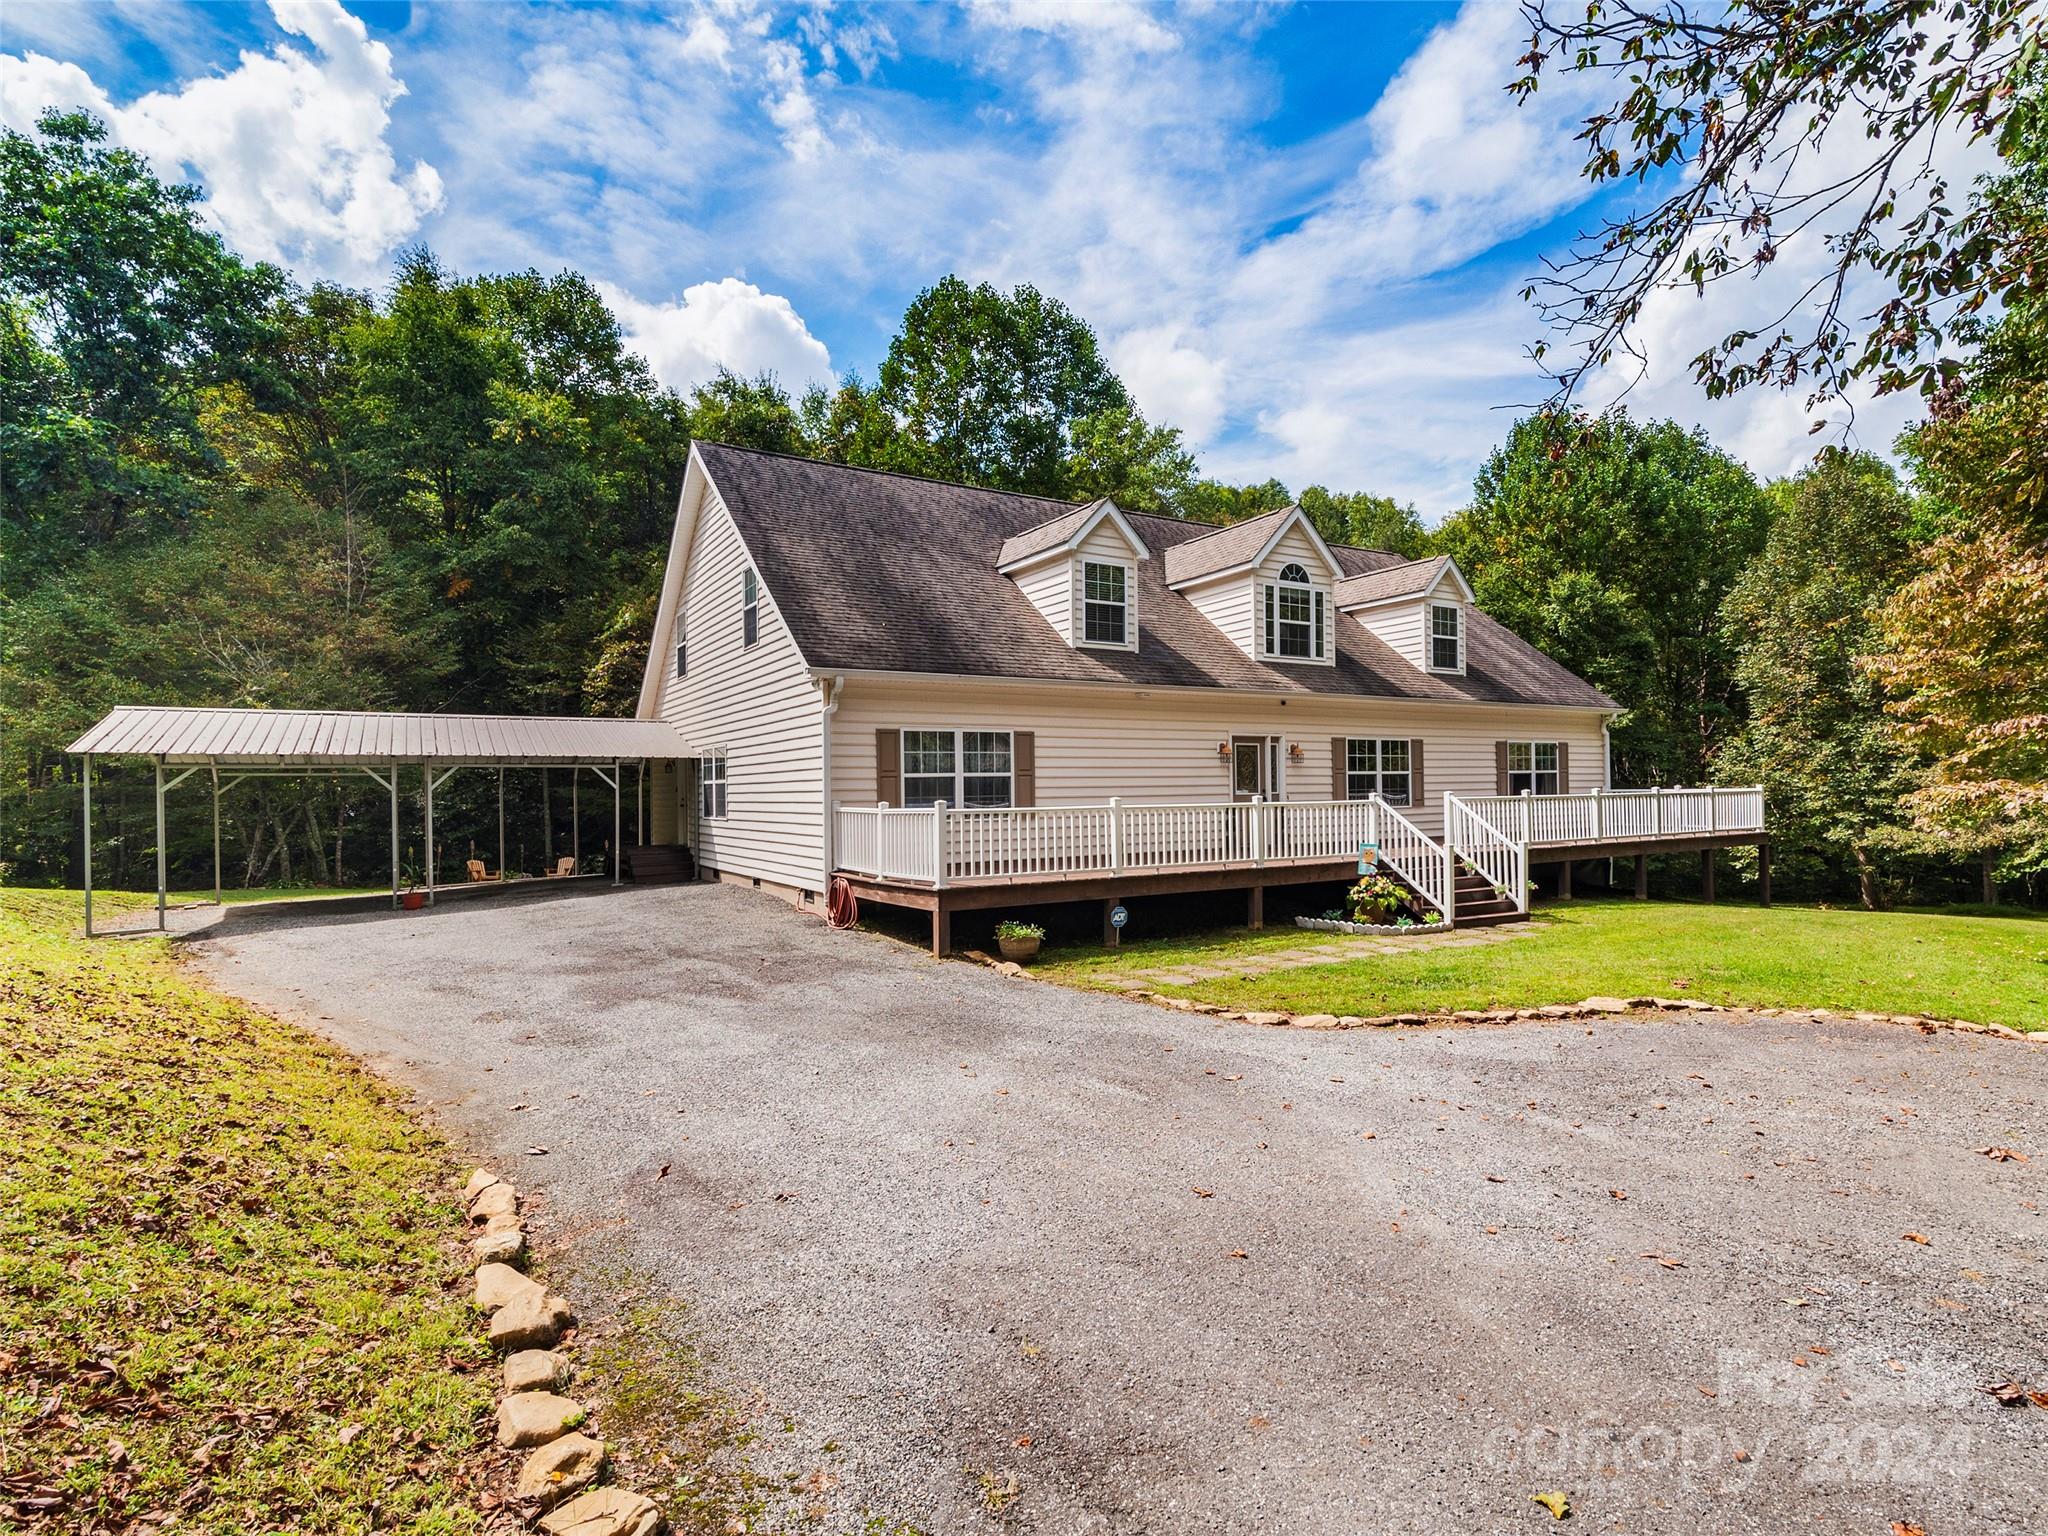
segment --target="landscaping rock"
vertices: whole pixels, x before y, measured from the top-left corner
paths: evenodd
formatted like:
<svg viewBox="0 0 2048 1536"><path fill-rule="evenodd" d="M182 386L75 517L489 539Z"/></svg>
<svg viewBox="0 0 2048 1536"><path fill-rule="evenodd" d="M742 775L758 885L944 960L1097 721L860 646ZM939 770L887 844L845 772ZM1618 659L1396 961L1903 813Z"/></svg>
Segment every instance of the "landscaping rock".
<svg viewBox="0 0 2048 1536"><path fill-rule="evenodd" d="M606 1450L603 1442L574 1431L534 1450L521 1467L515 1486L515 1498L548 1507L583 1490L596 1480L604 1465Z"/></svg>
<svg viewBox="0 0 2048 1536"><path fill-rule="evenodd" d="M1339 1028L1339 1017L1324 1013L1296 1017L1294 1021L1296 1027L1314 1030L1326 1030Z"/></svg>
<svg viewBox="0 0 2048 1536"><path fill-rule="evenodd" d="M1289 1016L1283 1013L1263 1012L1246 1012L1240 1016L1245 1022L1261 1025L1281 1025L1288 1021Z"/></svg>
<svg viewBox="0 0 2048 1536"><path fill-rule="evenodd" d="M1339 1017L1338 1024L1340 1028L1349 1030L1362 1027L1366 1021L1360 1016L1345 1015Z"/></svg>
<svg viewBox="0 0 2048 1536"><path fill-rule="evenodd" d="M498 1176L480 1168L472 1173L464 1188L463 1197L465 1203L473 1200L478 1193L494 1184L501 1182Z"/></svg>
<svg viewBox="0 0 2048 1536"><path fill-rule="evenodd" d="M482 1223L481 1232L486 1235L522 1231L520 1220L516 1213L502 1212L491 1216Z"/></svg>
<svg viewBox="0 0 2048 1536"><path fill-rule="evenodd" d="M535 1290L498 1309L491 1318L487 1337L493 1346L507 1351L550 1348L560 1336L561 1332L575 1322L573 1311L561 1297Z"/></svg>
<svg viewBox="0 0 2048 1536"><path fill-rule="evenodd" d="M469 1202L469 1216L472 1224L484 1224L494 1217L515 1215L517 1210L517 1196L511 1186L499 1182L491 1185L478 1192Z"/></svg>
<svg viewBox="0 0 2048 1536"><path fill-rule="evenodd" d="M1617 1014L1629 1012L1630 1004L1624 1000L1611 997L1589 997L1580 1004L1580 1008L1588 1012L1604 1014Z"/></svg>
<svg viewBox="0 0 2048 1536"><path fill-rule="evenodd" d="M529 1349L512 1353L504 1362L505 1391L511 1394L539 1391L552 1391L565 1383L568 1369L566 1358L549 1350Z"/></svg>
<svg viewBox="0 0 2048 1536"><path fill-rule="evenodd" d="M540 1284L504 1263L483 1264L475 1273L475 1303L481 1310L494 1311L518 1299L531 1295L537 1299L545 1290Z"/></svg>
<svg viewBox="0 0 2048 1536"><path fill-rule="evenodd" d="M570 1399L548 1392L529 1392L510 1395L500 1402L497 1415L497 1437L500 1444L508 1448L542 1445L557 1438L584 1421L586 1414L582 1406Z"/></svg>
<svg viewBox="0 0 2048 1536"><path fill-rule="evenodd" d="M655 1536L664 1526L659 1509L643 1495L617 1488L598 1488L577 1496L540 1520L540 1528L548 1536Z"/></svg>
<svg viewBox="0 0 2048 1536"><path fill-rule="evenodd" d="M515 1264L524 1256L526 1244L525 1233L515 1225L495 1232L489 1231L473 1240L470 1246L473 1260L478 1264Z"/></svg>

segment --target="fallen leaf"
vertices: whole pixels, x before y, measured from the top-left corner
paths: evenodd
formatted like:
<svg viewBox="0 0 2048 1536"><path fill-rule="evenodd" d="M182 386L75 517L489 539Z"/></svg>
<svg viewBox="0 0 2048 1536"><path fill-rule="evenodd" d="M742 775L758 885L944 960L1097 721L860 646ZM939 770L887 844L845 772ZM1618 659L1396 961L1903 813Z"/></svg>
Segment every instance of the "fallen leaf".
<svg viewBox="0 0 2048 1536"><path fill-rule="evenodd" d="M1248 1427L1255 1430L1269 1428L1272 1420L1267 1415L1252 1415L1248 1420Z"/></svg>
<svg viewBox="0 0 2048 1536"><path fill-rule="evenodd" d="M1014 1444L1017 1448L1030 1448L1033 1443L1032 1437L1028 1435L1020 1435L1015 1439Z"/></svg>
<svg viewBox="0 0 2048 1536"><path fill-rule="evenodd" d="M1571 1514L1571 1506L1566 1493L1555 1491L1547 1491L1531 1494L1531 1500L1550 1512L1555 1520L1563 1520Z"/></svg>
<svg viewBox="0 0 2048 1536"><path fill-rule="evenodd" d="M1213 1190L1198 1187L1193 1187L1193 1192L1197 1197L1204 1198L1212 1198L1214 1193Z"/></svg>
<svg viewBox="0 0 2048 1536"><path fill-rule="evenodd" d="M1926 1245L1930 1244L1930 1239L1924 1235L1917 1232L1909 1231L1901 1235L1903 1240L1909 1241L1919 1245Z"/></svg>
<svg viewBox="0 0 2048 1536"><path fill-rule="evenodd" d="M1696 1388L1701 1395L1709 1399L1713 1399L1717 1397L1717 1393L1714 1389L1701 1385L1696 1384Z"/></svg>
<svg viewBox="0 0 2048 1536"><path fill-rule="evenodd" d="M2009 1379L2001 1382L1980 1385L1977 1390L1992 1397L2003 1406L2013 1407L2025 1405L2033 1395L2017 1380Z"/></svg>
<svg viewBox="0 0 2048 1536"><path fill-rule="evenodd" d="M532 1146L527 1149L527 1155L536 1156L547 1155L548 1149L544 1146Z"/></svg>
<svg viewBox="0 0 2048 1536"><path fill-rule="evenodd" d="M1628 1197L1625 1191L1620 1189L1609 1189L1610 1197L1616 1200L1626 1200Z"/></svg>
<svg viewBox="0 0 2048 1536"><path fill-rule="evenodd" d="M1235 1259L1248 1259L1248 1252L1242 1249L1232 1250L1228 1257Z"/></svg>
<svg viewBox="0 0 2048 1536"><path fill-rule="evenodd" d="M2023 1164L2029 1162L2028 1156L2010 1147L1987 1146L1976 1149L1978 1153L1998 1162L2017 1162Z"/></svg>
<svg viewBox="0 0 2048 1536"><path fill-rule="evenodd" d="M656 1176L657 1180L668 1176L671 1168L670 1164L664 1163L660 1168Z"/></svg>
<svg viewBox="0 0 2048 1536"><path fill-rule="evenodd" d="M1656 1252L1644 1252L1639 1257L1653 1260L1668 1269L1676 1269L1686 1267L1682 1261L1675 1257Z"/></svg>
<svg viewBox="0 0 2048 1536"><path fill-rule="evenodd" d="M1891 1536L1927 1536L1925 1528L1915 1523L1904 1521L1893 1521L1890 1526Z"/></svg>
<svg viewBox="0 0 2048 1536"><path fill-rule="evenodd" d="M1780 1299L1787 1305L1795 1307L1804 1307L1812 1304L1809 1299L1802 1297L1784 1297Z"/></svg>
<svg viewBox="0 0 2048 1536"><path fill-rule="evenodd" d="M1485 1182L1500 1184L1506 1182L1504 1178L1500 1176L1488 1175Z"/></svg>
<svg viewBox="0 0 2048 1536"><path fill-rule="evenodd" d="M1027 1341L1020 1345L1020 1352L1028 1357L1036 1357L1042 1354L1042 1347Z"/></svg>
<svg viewBox="0 0 2048 1536"><path fill-rule="evenodd" d="M340 1442L345 1445L350 1443L362 1433L363 1425L351 1423L345 1426L339 1431L338 1438Z"/></svg>
<svg viewBox="0 0 2048 1536"><path fill-rule="evenodd" d="M1238 1081L1242 1080L1244 1074L1229 1074L1224 1077L1224 1081Z"/></svg>

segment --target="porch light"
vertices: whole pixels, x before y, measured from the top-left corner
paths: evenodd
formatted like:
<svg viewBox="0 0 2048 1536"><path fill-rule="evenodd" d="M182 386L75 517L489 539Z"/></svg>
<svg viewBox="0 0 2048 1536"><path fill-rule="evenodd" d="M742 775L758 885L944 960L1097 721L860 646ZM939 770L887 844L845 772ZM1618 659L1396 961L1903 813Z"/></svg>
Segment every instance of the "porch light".
<svg viewBox="0 0 2048 1536"><path fill-rule="evenodd" d="M1301 744L1297 741L1291 741L1288 745L1288 756L1291 761L1300 761L1303 756L1303 750Z"/></svg>
<svg viewBox="0 0 2048 1536"><path fill-rule="evenodd" d="M1227 740L1218 742L1217 751L1217 755L1222 758L1227 758L1230 754L1230 745Z"/></svg>

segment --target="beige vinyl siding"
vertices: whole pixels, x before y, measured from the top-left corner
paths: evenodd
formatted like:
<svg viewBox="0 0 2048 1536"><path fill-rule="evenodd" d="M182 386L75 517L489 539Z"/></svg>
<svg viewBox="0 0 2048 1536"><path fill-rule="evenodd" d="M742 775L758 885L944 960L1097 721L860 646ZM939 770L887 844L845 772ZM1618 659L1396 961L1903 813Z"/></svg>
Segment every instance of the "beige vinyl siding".
<svg viewBox="0 0 2048 1536"><path fill-rule="evenodd" d="M1257 654L1254 620L1253 583L1247 575L1236 575L1195 588L1183 589L1182 595L1214 626L1249 656Z"/></svg>
<svg viewBox="0 0 2048 1536"><path fill-rule="evenodd" d="M696 854L701 865L729 874L815 890L819 887L823 856L821 700L765 581L759 585L759 633L754 647L742 644L743 573L749 563L735 526L715 491L707 489L685 566L678 623L688 647L688 673L680 679L670 675L661 686L660 714L706 756L722 752L727 761L728 818L703 820L697 824ZM696 775L686 770L678 776L682 788L693 787ZM685 828L695 814L678 806Z"/></svg>
<svg viewBox="0 0 2048 1536"><path fill-rule="evenodd" d="M1512 738L1569 742L1573 790L1598 784L1603 756L1600 713L1593 711L1421 704L1386 701L1244 698L1158 693L1142 698L1125 689L1059 689L921 680L913 684L849 678L834 719L833 798L851 806L876 803L875 730L908 727L1029 730L1035 733L1037 804L1099 804L1114 796L1133 802L1166 803L1229 800L1229 762L1216 749L1233 734L1275 736L1302 750L1300 759L1283 756L1285 792L1294 799L1328 799L1333 781L1332 740L1353 735L1422 739L1425 807L1410 814L1428 831L1440 832L1444 794L1489 795L1495 793L1495 742Z"/></svg>
<svg viewBox="0 0 2048 1536"><path fill-rule="evenodd" d="M1035 568L1017 573L1013 578L1020 591L1033 603L1063 641L1071 645L1073 641L1074 592L1077 581L1075 561L1063 556Z"/></svg>
<svg viewBox="0 0 2048 1536"><path fill-rule="evenodd" d="M1450 571L1446 571L1429 591L1414 598L1357 610L1345 616L1363 626L1418 669L1428 670L1428 610L1433 603L1445 602L1458 604L1463 614L1464 622L1469 628L1470 612Z"/></svg>
<svg viewBox="0 0 2048 1536"><path fill-rule="evenodd" d="M1254 573L1250 594L1254 609L1252 654L1287 666L1335 665L1334 637L1335 604L1332 592L1333 572L1299 523L1290 527ZM1266 657L1264 650L1263 586L1277 580L1281 571L1289 564L1298 564L1309 574L1311 586L1323 595L1323 658Z"/></svg>
<svg viewBox="0 0 2048 1536"><path fill-rule="evenodd" d="M1069 600L1072 617L1072 642L1080 644L1084 634L1084 587L1086 562L1091 559L1119 563L1128 571L1127 591L1130 601L1126 630L1127 642L1123 649L1138 650L1142 617L1138 610L1136 573L1138 561L1135 551L1113 522L1104 520L1083 540L1069 566L1070 580ZM1099 645L1090 648L1117 649Z"/></svg>

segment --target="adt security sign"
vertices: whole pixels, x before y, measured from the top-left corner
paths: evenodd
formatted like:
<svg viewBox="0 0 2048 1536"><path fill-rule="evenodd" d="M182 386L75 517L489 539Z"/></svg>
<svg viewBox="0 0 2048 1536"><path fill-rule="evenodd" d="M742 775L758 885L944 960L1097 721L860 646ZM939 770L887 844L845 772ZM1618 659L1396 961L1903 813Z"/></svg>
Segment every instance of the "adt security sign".
<svg viewBox="0 0 2048 1536"><path fill-rule="evenodd" d="M1365 841L1358 844L1358 873L1362 876L1372 873L1376 867L1378 858L1378 848L1375 842Z"/></svg>
<svg viewBox="0 0 2048 1536"><path fill-rule="evenodd" d="M1128 920L1128 913L1126 908L1120 904L1113 908L1109 916L1111 926L1119 930L1125 926Z"/></svg>

